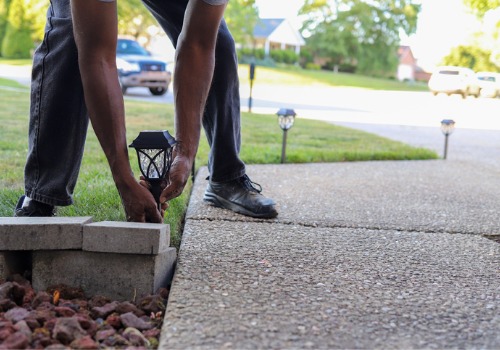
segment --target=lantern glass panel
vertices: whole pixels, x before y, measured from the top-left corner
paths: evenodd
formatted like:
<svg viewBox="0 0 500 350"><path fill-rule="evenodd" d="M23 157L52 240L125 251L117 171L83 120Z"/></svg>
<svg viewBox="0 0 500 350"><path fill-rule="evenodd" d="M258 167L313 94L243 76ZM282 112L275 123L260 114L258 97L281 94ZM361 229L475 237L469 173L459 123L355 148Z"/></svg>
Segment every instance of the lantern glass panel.
<svg viewBox="0 0 500 350"><path fill-rule="evenodd" d="M454 131L455 123L453 120L443 120L441 123L441 129L444 135L448 135L452 133Z"/></svg>
<svg viewBox="0 0 500 350"><path fill-rule="evenodd" d="M166 174L168 161L167 152L161 149L142 149L138 152L139 158L140 170L145 177L149 179L160 179L164 178Z"/></svg>
<svg viewBox="0 0 500 350"><path fill-rule="evenodd" d="M283 130L287 130L291 128L293 125L294 121L294 117L293 115L289 115L281 116L280 114L279 118L279 122L280 126Z"/></svg>

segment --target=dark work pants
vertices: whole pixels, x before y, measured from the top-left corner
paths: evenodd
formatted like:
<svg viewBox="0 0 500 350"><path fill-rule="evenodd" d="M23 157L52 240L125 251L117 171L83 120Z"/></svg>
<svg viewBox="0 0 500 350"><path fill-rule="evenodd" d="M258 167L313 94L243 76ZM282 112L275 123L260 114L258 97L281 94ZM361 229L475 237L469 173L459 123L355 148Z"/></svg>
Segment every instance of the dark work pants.
<svg viewBox="0 0 500 350"><path fill-rule="evenodd" d="M32 199L48 204L60 206L70 205L81 164L89 121L78 64L78 55L73 35L69 0L52 0L47 15L44 40L35 52L33 62L29 132L29 146L25 174L25 193ZM223 22L219 30L216 51L216 63L213 80L203 119L203 126L211 149L208 161L212 181L220 182L232 180L245 174L245 164L239 159L240 143L240 105L236 55L233 40L226 26ZM161 25L175 46L182 27L184 12L188 2L184 0L144 0L145 4Z"/></svg>

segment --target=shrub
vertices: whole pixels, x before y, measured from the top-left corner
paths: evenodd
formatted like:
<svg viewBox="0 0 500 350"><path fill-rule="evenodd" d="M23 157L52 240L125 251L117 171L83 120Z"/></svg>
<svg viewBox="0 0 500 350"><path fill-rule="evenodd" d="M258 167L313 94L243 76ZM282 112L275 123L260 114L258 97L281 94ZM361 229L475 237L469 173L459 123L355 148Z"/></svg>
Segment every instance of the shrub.
<svg viewBox="0 0 500 350"><path fill-rule="evenodd" d="M13 0L10 6L7 24L4 38L3 39L1 48L1 56L8 58L27 58L31 57L31 52L34 46L31 36L31 29L25 15L25 7L23 0Z"/></svg>

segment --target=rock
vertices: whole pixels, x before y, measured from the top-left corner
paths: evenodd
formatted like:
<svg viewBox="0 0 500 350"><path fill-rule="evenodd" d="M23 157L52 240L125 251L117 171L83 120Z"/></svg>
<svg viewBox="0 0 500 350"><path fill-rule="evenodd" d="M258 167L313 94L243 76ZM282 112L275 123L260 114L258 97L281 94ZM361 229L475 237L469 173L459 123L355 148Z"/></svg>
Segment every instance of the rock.
<svg viewBox="0 0 500 350"><path fill-rule="evenodd" d="M57 306L59 307L55 307L54 310L55 311L57 316L67 317L71 317L75 315L76 314L75 310L72 309L68 307L62 306Z"/></svg>
<svg viewBox="0 0 500 350"><path fill-rule="evenodd" d="M13 287L13 283L11 282L6 282L0 285L0 299L11 299L11 291Z"/></svg>
<svg viewBox="0 0 500 350"><path fill-rule="evenodd" d="M118 329L122 327L122 323L119 315L115 313L110 315L106 318L106 323L111 326L115 329Z"/></svg>
<svg viewBox="0 0 500 350"><path fill-rule="evenodd" d="M166 309L165 305L164 300L160 295L150 295L140 300L138 304L141 309L147 314L153 313L162 312Z"/></svg>
<svg viewBox="0 0 500 350"><path fill-rule="evenodd" d="M70 350L70 348L62 344L58 343L54 344L53 344L46 347L45 348L44 350Z"/></svg>
<svg viewBox="0 0 500 350"><path fill-rule="evenodd" d="M41 291L36 294L31 303L32 308L37 309L41 303L46 302L50 303L52 300L52 298L48 293L44 291Z"/></svg>
<svg viewBox="0 0 500 350"><path fill-rule="evenodd" d="M116 334L116 330L113 328L107 328L109 329L104 329L97 332L95 336L96 341L101 342L102 342L108 338L113 336Z"/></svg>
<svg viewBox="0 0 500 350"><path fill-rule="evenodd" d="M30 312L30 315L24 319L24 320L30 328L33 331L38 328L42 326L41 325L34 317L33 318Z"/></svg>
<svg viewBox="0 0 500 350"><path fill-rule="evenodd" d="M125 338L118 334L116 334L114 335L109 337L101 344L110 347L124 347L130 345L130 344Z"/></svg>
<svg viewBox="0 0 500 350"><path fill-rule="evenodd" d="M125 327L130 327L135 328L139 330L145 330L150 329L154 326L149 322L147 322L141 319L132 313L130 313L132 312L121 315L120 314L120 318L122 323Z"/></svg>
<svg viewBox="0 0 500 350"><path fill-rule="evenodd" d="M42 325L49 331L51 335L55 327L55 325L58 319L55 316L54 318L49 319Z"/></svg>
<svg viewBox="0 0 500 350"><path fill-rule="evenodd" d="M133 312L135 315L139 317L144 315L144 311L140 310L137 306L130 302L126 301L127 302L122 302L117 306L115 311L119 314L124 314L129 312Z"/></svg>
<svg viewBox="0 0 500 350"><path fill-rule="evenodd" d="M108 298L103 296L95 296L91 298L89 302L89 308L91 309L94 307L101 307L111 302L112 301Z"/></svg>
<svg viewBox="0 0 500 350"><path fill-rule="evenodd" d="M18 306L22 306L23 302L24 295L26 294L26 287L16 282L12 282L12 286L9 293L9 298L17 304Z"/></svg>
<svg viewBox="0 0 500 350"><path fill-rule="evenodd" d="M22 320L30 315L29 311L23 308L19 307L14 307L16 308L11 309L4 314L4 317L8 320L15 324L16 323Z"/></svg>
<svg viewBox="0 0 500 350"><path fill-rule="evenodd" d="M95 318L105 318L112 313L115 312L117 305L118 307L118 302L114 301L115 302L108 303L101 307L92 307L91 312L92 317Z"/></svg>
<svg viewBox="0 0 500 350"><path fill-rule="evenodd" d="M85 314L78 314L75 316L79 323L82 328L86 331L88 335L93 336L96 334L98 328L98 324L87 315Z"/></svg>
<svg viewBox="0 0 500 350"><path fill-rule="evenodd" d="M14 329L18 332L22 333L23 334L27 337L29 342L31 342L32 336L32 331L28 325L25 320L21 320L14 325Z"/></svg>
<svg viewBox="0 0 500 350"><path fill-rule="evenodd" d="M50 319L55 318L56 314L53 310L42 308L38 308L38 309L31 311L28 317L26 318L30 318L34 319L43 325L45 323Z"/></svg>
<svg viewBox="0 0 500 350"><path fill-rule="evenodd" d="M17 305L15 302L8 298L6 298L0 300L0 312L5 312L17 306Z"/></svg>
<svg viewBox="0 0 500 350"><path fill-rule="evenodd" d="M0 349L24 349L28 348L29 344L29 339L24 334L20 332L12 333L9 337L4 340L0 346Z"/></svg>
<svg viewBox="0 0 500 350"><path fill-rule="evenodd" d="M99 349L99 347L98 343L93 340L90 336L84 336L84 337L77 339L76 339L70 344L70 348L75 349Z"/></svg>
<svg viewBox="0 0 500 350"><path fill-rule="evenodd" d="M76 318L59 318L55 323L54 328L52 332L52 336L63 344L67 345L76 339L82 338L88 334L82 329L82 328Z"/></svg>
<svg viewBox="0 0 500 350"><path fill-rule="evenodd" d="M152 338L159 338L159 337L161 333L160 329L156 328L152 328L152 329L147 330L143 332L143 334L147 339Z"/></svg>
<svg viewBox="0 0 500 350"><path fill-rule="evenodd" d="M36 296L36 293L33 288L29 287L26 287L25 290L25 294L23 298L22 305L20 305L24 307L27 308L32 304L32 302Z"/></svg>
<svg viewBox="0 0 500 350"><path fill-rule="evenodd" d="M13 326L13 323L10 321L5 321L0 321L0 342L4 341L6 339L16 331Z"/></svg>
<svg viewBox="0 0 500 350"><path fill-rule="evenodd" d="M31 344L33 348L45 348L54 343L54 342L50 337L50 332L48 329L44 328L38 328L33 331L32 338L32 344Z"/></svg>
<svg viewBox="0 0 500 350"><path fill-rule="evenodd" d="M124 338L128 340L132 346L139 346L137 347L144 346L149 347L149 342L145 336L137 329L135 328L129 327L124 330L123 334L122 334Z"/></svg>

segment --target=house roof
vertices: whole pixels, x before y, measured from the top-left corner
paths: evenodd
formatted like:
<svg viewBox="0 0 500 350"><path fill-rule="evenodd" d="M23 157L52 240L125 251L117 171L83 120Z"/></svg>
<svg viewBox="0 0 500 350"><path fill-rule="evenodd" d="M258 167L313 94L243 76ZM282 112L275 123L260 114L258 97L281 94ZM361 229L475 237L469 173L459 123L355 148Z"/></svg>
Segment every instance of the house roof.
<svg viewBox="0 0 500 350"><path fill-rule="evenodd" d="M295 46L301 46L305 45L305 42L299 31L295 28L289 20L281 18L274 18L270 19L259 19L254 29L254 38L257 40L261 40Z"/></svg>
<svg viewBox="0 0 500 350"><path fill-rule="evenodd" d="M285 19L281 18L270 18L268 19L259 19L254 29L254 33L253 33L255 38L268 38Z"/></svg>

